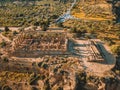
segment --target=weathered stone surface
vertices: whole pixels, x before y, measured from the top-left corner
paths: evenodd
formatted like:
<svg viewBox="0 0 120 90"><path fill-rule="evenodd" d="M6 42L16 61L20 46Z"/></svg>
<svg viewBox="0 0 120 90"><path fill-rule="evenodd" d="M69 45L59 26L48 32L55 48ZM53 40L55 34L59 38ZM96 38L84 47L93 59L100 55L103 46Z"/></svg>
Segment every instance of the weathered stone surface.
<svg viewBox="0 0 120 90"><path fill-rule="evenodd" d="M35 31L32 31L28 32L24 32L19 35L14 41L12 45L13 52L11 53L15 56L21 56L26 57L35 56L35 57L40 55L41 54L65 54L66 50L67 52L67 47L68 41L66 35L66 33L64 32L47 32Z"/></svg>

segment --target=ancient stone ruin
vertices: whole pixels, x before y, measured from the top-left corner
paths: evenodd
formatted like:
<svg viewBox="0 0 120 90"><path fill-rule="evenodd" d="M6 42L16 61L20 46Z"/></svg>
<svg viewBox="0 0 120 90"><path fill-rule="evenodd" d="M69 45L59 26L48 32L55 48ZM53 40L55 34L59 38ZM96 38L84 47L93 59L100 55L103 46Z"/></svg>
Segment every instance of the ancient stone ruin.
<svg viewBox="0 0 120 90"><path fill-rule="evenodd" d="M22 32L16 39L15 38L12 44L12 54L13 56L28 57L36 57L42 54L42 55L51 54L66 54L67 50L68 41L66 35L66 33L64 32L52 32L48 31L50 32L46 31L48 32L40 31L26 31Z"/></svg>

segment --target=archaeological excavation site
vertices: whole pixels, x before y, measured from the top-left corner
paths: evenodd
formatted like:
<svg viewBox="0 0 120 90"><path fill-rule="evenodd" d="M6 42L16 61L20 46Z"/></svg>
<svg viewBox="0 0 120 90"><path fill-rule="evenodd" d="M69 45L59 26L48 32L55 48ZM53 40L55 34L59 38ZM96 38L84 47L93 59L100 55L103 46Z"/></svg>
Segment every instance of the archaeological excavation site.
<svg viewBox="0 0 120 90"><path fill-rule="evenodd" d="M30 59L30 58L34 59L37 58L41 58L47 55L50 56L54 56L63 57L67 56L68 57L78 58L80 63L83 63L83 68L87 67L86 68L86 70L96 72L96 68L93 68L99 66L97 73L98 72L104 72L107 70L109 70L114 67L116 61L113 55L109 52L109 48L101 41L98 39L78 39L72 38L72 34L69 33L63 30L55 30L58 28L52 28L52 30L43 31L39 30L25 30L20 33L14 38L8 51L9 51L8 54L12 59L14 57L17 61L17 59L23 61L21 60L25 58Z"/></svg>
<svg viewBox="0 0 120 90"><path fill-rule="evenodd" d="M120 90L120 0L0 0L0 90Z"/></svg>
<svg viewBox="0 0 120 90"><path fill-rule="evenodd" d="M80 75L83 79L82 84L88 77L90 80L90 76L94 76L95 75L98 77L108 76L111 77L109 71L113 68L115 64L115 60L113 56L108 51L105 46L100 40L96 39L89 39L73 38L72 34L67 32L63 30L56 30L56 28L52 28L53 30L42 31L38 30L25 30L19 33L13 40L10 44L12 45L10 45L8 50L6 50L7 54L9 57L9 59L4 57L0 62L0 71L7 71L13 72L20 73L18 77L16 74L14 74L16 78L13 80L15 80L19 83L23 82L22 84L24 89L25 87L26 89L27 90L32 90L29 88L33 88L33 86L38 88L38 90L44 90L44 88L49 87L53 90L57 90L55 89L61 86L61 85L56 86L56 85L61 83L64 90L74 90L75 88L79 88L75 90L78 90L83 86L75 85L80 83L75 80L75 78L78 78L78 80L81 80L81 78L77 76ZM15 85L14 85L9 83L13 77L12 78L8 77L8 80L6 80L7 85L8 84L12 86L10 86L13 90L15 89ZM101 79L95 82L101 84L97 86L105 88L104 87L102 83ZM19 84L16 84L16 86L20 88ZM12 73L8 73L10 77ZM38 76L34 76L34 79L32 75L36 75ZM27 85L27 86L23 84L24 83L28 84ZM19 82L17 78L21 79L20 80ZM8 72L2 74L8 74L6 73ZM24 78L22 76L23 74ZM96 78L95 76L94 79ZM30 80L28 79L31 78ZM35 83L37 82L38 84Z"/></svg>
<svg viewBox="0 0 120 90"><path fill-rule="evenodd" d="M12 44L11 53L11 55L21 57L39 57L41 55L59 55L70 54L68 53L69 49L68 51L69 47L69 41L68 41L66 32L54 32L46 31L48 32L42 31L27 31L23 32L15 38Z"/></svg>

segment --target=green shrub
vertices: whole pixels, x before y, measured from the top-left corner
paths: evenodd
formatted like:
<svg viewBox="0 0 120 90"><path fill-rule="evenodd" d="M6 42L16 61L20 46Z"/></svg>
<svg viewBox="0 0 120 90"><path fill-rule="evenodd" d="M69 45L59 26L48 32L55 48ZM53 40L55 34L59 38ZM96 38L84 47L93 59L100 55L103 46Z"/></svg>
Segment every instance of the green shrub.
<svg viewBox="0 0 120 90"><path fill-rule="evenodd" d="M120 55L120 45L112 45L111 47L111 51L115 54L118 55Z"/></svg>
<svg viewBox="0 0 120 90"><path fill-rule="evenodd" d="M0 48L1 46L2 48L6 46L6 42L4 41L3 40L0 44Z"/></svg>
<svg viewBox="0 0 120 90"><path fill-rule="evenodd" d="M6 25L4 30L6 31L4 32L7 32L9 31L9 29Z"/></svg>
<svg viewBox="0 0 120 90"><path fill-rule="evenodd" d="M5 62L9 62L9 59L6 57L4 57L3 60Z"/></svg>
<svg viewBox="0 0 120 90"><path fill-rule="evenodd" d="M19 33L17 31L13 31L13 35L15 35Z"/></svg>

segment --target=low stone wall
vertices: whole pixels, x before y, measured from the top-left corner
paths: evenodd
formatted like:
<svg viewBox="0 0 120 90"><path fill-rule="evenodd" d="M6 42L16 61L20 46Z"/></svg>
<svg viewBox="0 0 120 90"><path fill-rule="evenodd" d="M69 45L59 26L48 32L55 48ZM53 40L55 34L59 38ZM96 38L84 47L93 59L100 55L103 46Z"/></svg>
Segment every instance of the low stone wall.
<svg viewBox="0 0 120 90"><path fill-rule="evenodd" d="M29 52L21 51L16 51L12 53L11 52L11 56L22 57L30 57L28 58L33 57L38 57L42 55L66 55L71 54L69 52L65 51L61 52L63 51L33 51Z"/></svg>

